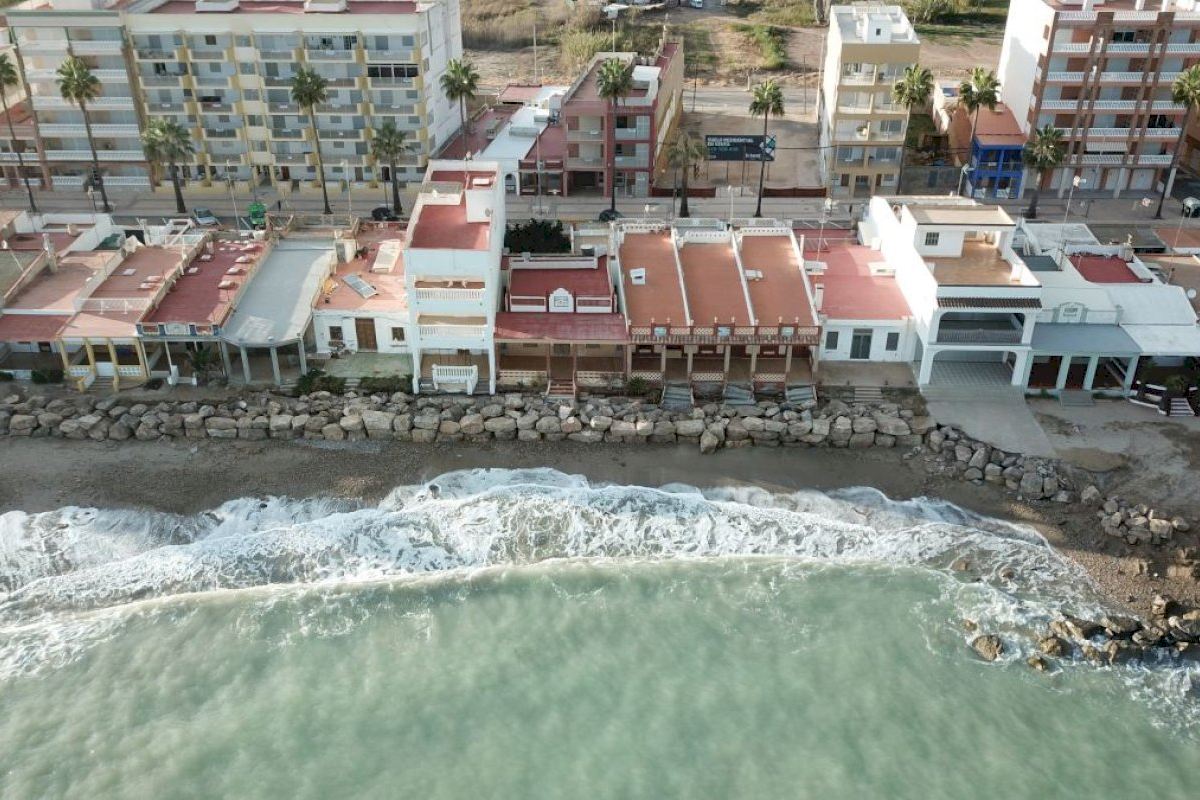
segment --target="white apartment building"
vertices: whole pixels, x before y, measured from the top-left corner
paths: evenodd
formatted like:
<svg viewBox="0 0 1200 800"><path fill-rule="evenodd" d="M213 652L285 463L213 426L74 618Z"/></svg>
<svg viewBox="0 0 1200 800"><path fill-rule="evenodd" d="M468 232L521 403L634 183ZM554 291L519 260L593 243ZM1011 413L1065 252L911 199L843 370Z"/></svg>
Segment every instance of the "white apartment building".
<svg viewBox="0 0 1200 800"><path fill-rule="evenodd" d="M386 165L375 163L369 149L373 130L389 119L409 135L413 151L397 165L402 180L419 180L429 156L458 129L458 110L443 97L439 82L449 60L462 56L459 0L195 0L33 0L7 12L29 85L44 176L47 187L81 186L91 165L80 110L61 99L54 72L70 53L85 59L104 88L89 107L106 186L148 185L154 176L140 146L139 132L151 117L171 117L189 129L197 154L183 169L189 182L220 187L227 176L245 185L271 183L285 190L309 190L320 185L310 121L290 99L290 80L301 65L314 69L328 81L328 101L315 109L326 179L370 185L390 178Z"/></svg>
<svg viewBox="0 0 1200 800"><path fill-rule="evenodd" d="M412 357L414 390L460 389L472 394L481 382L494 394L497 372L494 340L496 316L502 295L501 259L506 222L503 175L498 163L467 160L440 160L431 162L413 208L403 244L402 257L409 318L408 350Z"/></svg>
<svg viewBox="0 0 1200 800"><path fill-rule="evenodd" d="M862 4L831 6L818 109L819 144L825 148L819 161L823 182L830 187L831 197L868 197L877 192L895 192L907 126L908 109L892 100L892 88L907 67L919 61L920 42L901 6Z"/></svg>

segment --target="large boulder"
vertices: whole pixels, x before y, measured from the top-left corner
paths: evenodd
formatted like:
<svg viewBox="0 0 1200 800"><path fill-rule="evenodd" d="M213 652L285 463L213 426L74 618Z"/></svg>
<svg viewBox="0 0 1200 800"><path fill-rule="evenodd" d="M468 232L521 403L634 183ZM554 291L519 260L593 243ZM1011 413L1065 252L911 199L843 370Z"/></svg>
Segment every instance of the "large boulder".
<svg viewBox="0 0 1200 800"><path fill-rule="evenodd" d="M998 659L1004 651L1004 647L1003 642L999 636L992 634L985 634L977 637L971 641L971 646L980 657L987 661L994 661Z"/></svg>
<svg viewBox="0 0 1200 800"><path fill-rule="evenodd" d="M377 410L364 410L361 414L362 422L369 438L392 438L394 429L395 413Z"/></svg>
<svg viewBox="0 0 1200 800"><path fill-rule="evenodd" d="M688 419L686 420L681 420L675 423L675 433L681 436L701 436L705 431L705 423L703 419Z"/></svg>
<svg viewBox="0 0 1200 800"><path fill-rule="evenodd" d="M1018 490L1021 495L1030 499L1039 499L1043 497L1044 491L1044 483L1042 477L1034 472L1028 472L1023 475L1020 480Z"/></svg>
<svg viewBox="0 0 1200 800"><path fill-rule="evenodd" d="M516 420L510 417L502 416L493 416L485 419L484 426L485 430L494 434L513 434L517 427Z"/></svg>

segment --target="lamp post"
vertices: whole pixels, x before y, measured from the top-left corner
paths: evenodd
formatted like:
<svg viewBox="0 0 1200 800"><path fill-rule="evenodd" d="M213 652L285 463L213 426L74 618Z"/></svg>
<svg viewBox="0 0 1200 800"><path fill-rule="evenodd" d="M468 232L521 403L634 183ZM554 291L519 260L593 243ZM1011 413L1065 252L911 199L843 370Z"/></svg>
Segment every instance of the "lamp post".
<svg viewBox="0 0 1200 800"><path fill-rule="evenodd" d="M240 234L241 228L241 222L236 200L235 189L235 182L233 170L233 162L229 160L226 164L225 180L229 189L232 203L235 224L235 228Z"/></svg>
<svg viewBox="0 0 1200 800"><path fill-rule="evenodd" d="M1086 186L1087 180L1076 174L1072 180L1072 184L1068 194L1068 198L1064 212L1063 225L1067 224L1070 208L1072 202L1075 189L1082 186Z"/></svg>
<svg viewBox="0 0 1200 800"><path fill-rule="evenodd" d="M974 167L969 164L964 164L960 170L960 176L957 189L956 194L961 196L963 192L963 185L968 175L974 171Z"/></svg>
<svg viewBox="0 0 1200 800"><path fill-rule="evenodd" d="M827 197L823 202L822 211L820 217L820 230L817 245L817 252L820 253L824 247L824 230L833 210L836 208L836 200Z"/></svg>
<svg viewBox="0 0 1200 800"><path fill-rule="evenodd" d="M342 160L341 166L345 183L347 200L348 217L353 219L352 206L352 202L351 183L349 169L349 164L347 160Z"/></svg>
<svg viewBox="0 0 1200 800"><path fill-rule="evenodd" d="M94 188L90 185L88 185L85 191L91 202L94 217L98 215L98 210L96 205Z"/></svg>
<svg viewBox="0 0 1200 800"><path fill-rule="evenodd" d="M737 195L740 196L742 188L741 186L736 186L732 185L727 186L729 202L728 207L728 213L727 222L730 226L732 224L733 198L735 195L735 189Z"/></svg>

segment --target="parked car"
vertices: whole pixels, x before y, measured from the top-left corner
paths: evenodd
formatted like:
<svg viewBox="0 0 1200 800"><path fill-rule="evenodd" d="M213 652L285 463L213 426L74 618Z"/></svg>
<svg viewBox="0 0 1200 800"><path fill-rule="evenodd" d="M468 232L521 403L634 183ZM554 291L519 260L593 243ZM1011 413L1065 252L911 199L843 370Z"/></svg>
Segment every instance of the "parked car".
<svg viewBox="0 0 1200 800"><path fill-rule="evenodd" d="M382 205L371 210L371 219L377 222L390 221L398 221L398 217L391 212L390 208Z"/></svg>
<svg viewBox="0 0 1200 800"><path fill-rule="evenodd" d="M192 217L196 224L205 227L214 227L220 224L219 220L209 208L195 208L192 212Z"/></svg>
<svg viewBox="0 0 1200 800"><path fill-rule="evenodd" d="M622 216L621 212L610 209L604 209L599 213L598 220L601 222L612 222L621 218Z"/></svg>
<svg viewBox="0 0 1200 800"><path fill-rule="evenodd" d="M704 0L689 0L689 4L692 8L697 9L704 9Z"/></svg>

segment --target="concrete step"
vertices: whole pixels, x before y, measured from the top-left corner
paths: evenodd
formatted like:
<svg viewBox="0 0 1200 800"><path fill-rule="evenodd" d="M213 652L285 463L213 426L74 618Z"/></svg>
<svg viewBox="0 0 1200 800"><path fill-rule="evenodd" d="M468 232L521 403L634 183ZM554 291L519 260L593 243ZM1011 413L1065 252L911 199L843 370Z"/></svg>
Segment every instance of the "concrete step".
<svg viewBox="0 0 1200 800"><path fill-rule="evenodd" d="M1186 417L1195 416L1195 412L1188 401L1182 398L1172 398L1170 402L1167 415L1171 417Z"/></svg>
<svg viewBox="0 0 1200 800"><path fill-rule="evenodd" d="M1062 390L1059 395L1059 401L1061 406L1066 407L1081 407L1094 406L1095 402L1092 392L1081 390Z"/></svg>
<svg viewBox="0 0 1200 800"><path fill-rule="evenodd" d="M787 402L794 404L798 404L816 400L816 391L815 386L808 384L792 384L787 387L785 394Z"/></svg>
<svg viewBox="0 0 1200 800"><path fill-rule="evenodd" d="M1007 384L997 384L993 386L978 386L928 385L920 388L921 393L927 400L944 401L960 401L985 400L992 402L1010 400L1014 402L1024 402L1025 393L1021 387L1017 387Z"/></svg>
<svg viewBox="0 0 1200 800"><path fill-rule="evenodd" d="M856 386L854 389L854 402L860 404L878 404L884 401L880 387L866 386Z"/></svg>
<svg viewBox="0 0 1200 800"><path fill-rule="evenodd" d="M671 410L690 408L695 404L690 384L669 383L664 388L661 406Z"/></svg>
<svg viewBox="0 0 1200 800"><path fill-rule="evenodd" d="M576 395L576 388L574 383L570 381L564 381L556 380L549 383L546 393L547 399L570 400L574 400Z"/></svg>

